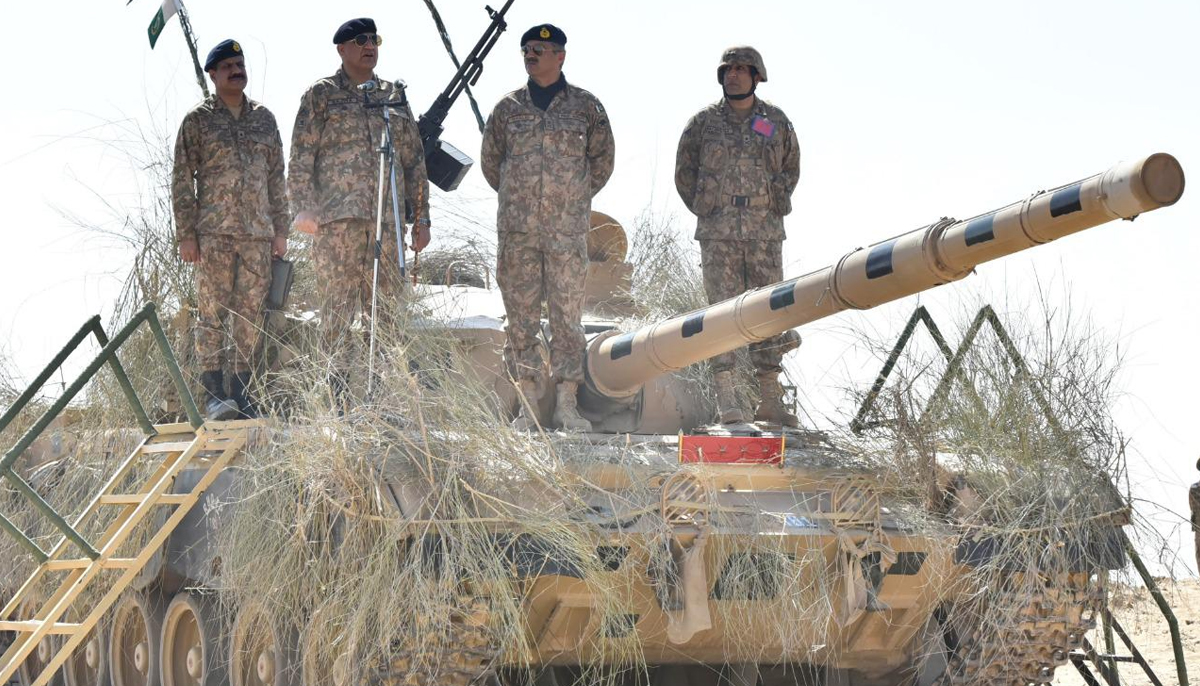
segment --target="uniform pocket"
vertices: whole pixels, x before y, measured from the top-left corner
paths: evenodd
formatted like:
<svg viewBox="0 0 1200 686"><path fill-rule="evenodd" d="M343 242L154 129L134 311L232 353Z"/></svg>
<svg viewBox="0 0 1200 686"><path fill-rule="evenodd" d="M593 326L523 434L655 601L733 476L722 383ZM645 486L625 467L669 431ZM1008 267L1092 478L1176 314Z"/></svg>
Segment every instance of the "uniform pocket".
<svg viewBox="0 0 1200 686"><path fill-rule="evenodd" d="M556 156L569 158L582 157L586 151L587 123L583 118L573 117L562 117L555 122L554 129L547 133L548 153Z"/></svg>
<svg viewBox="0 0 1200 686"><path fill-rule="evenodd" d="M527 155L537 151L540 147L541 131L534 117L530 116L511 117L506 124L505 133L508 140L509 153L514 156Z"/></svg>
<svg viewBox="0 0 1200 686"><path fill-rule="evenodd" d="M728 152L723 140L707 140L701 145L700 158L700 168L716 171L721 169L725 166L728 156Z"/></svg>

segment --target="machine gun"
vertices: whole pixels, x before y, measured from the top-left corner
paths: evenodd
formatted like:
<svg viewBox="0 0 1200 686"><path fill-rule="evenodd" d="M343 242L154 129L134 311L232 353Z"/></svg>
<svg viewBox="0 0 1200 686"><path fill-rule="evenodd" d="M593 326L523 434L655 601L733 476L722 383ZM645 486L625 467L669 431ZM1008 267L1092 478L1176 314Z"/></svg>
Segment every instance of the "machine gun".
<svg viewBox="0 0 1200 686"><path fill-rule="evenodd" d="M449 84L438 96L431 107L419 118L418 127L422 141L429 180L443 191L452 191L457 187L473 163L470 157L450 144L440 139L443 130L443 123L453 103L467 87L475 85L483 71L483 61L507 26L504 16L514 0L507 0L499 12L486 5L491 22L478 42L464 60Z"/></svg>

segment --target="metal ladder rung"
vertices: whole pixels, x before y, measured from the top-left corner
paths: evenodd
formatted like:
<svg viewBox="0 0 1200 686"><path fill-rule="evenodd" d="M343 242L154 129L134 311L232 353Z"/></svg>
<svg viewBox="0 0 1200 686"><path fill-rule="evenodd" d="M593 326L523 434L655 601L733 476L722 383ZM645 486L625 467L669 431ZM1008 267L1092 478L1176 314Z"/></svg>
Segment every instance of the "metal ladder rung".
<svg viewBox="0 0 1200 686"><path fill-rule="evenodd" d="M174 452L181 453L187 450L191 445L193 441L171 441L173 442L150 443L141 447L140 452L145 454L160 453L170 453Z"/></svg>
<svg viewBox="0 0 1200 686"><path fill-rule="evenodd" d="M34 620L25 620L23 621L0 621L0 631L10 631L26 633L31 633L41 628L45 622ZM76 633L82 625L77 623L56 623L51 625L48 634L65 635L72 635Z"/></svg>
<svg viewBox="0 0 1200 686"><path fill-rule="evenodd" d="M59 571L66 570L83 569L93 564L98 564L101 568L108 569L127 569L133 566L136 560L132 558L112 558L105 560L92 560L88 558L74 558L76 559L53 560L42 563L47 571Z"/></svg>
<svg viewBox="0 0 1200 686"><path fill-rule="evenodd" d="M136 505L152 497L151 495L131 494L112 494L99 497L99 502L103 505ZM162 505L179 505L185 503L189 495L187 494L163 494L156 497L155 503Z"/></svg>

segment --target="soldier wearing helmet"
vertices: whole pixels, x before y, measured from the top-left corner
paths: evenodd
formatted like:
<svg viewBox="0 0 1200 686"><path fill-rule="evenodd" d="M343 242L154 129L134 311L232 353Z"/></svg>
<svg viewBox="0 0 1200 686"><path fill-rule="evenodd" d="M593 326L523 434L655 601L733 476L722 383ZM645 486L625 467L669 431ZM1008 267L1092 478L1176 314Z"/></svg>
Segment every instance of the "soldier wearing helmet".
<svg viewBox="0 0 1200 686"><path fill-rule="evenodd" d="M736 46L723 51L716 76L724 95L689 120L678 145L675 176L677 191L698 222L695 237L701 244L703 279L710 304L782 280L782 243L785 237L783 219L791 210L791 197L799 178L800 153L794 126L781 109L755 96L756 85L767 81L767 72L761 54L750 46ZM797 427L798 419L782 403L783 388L778 381L783 353L799 344L794 331L750 345L750 356L756 371L761 398L753 420ZM734 355L729 352L712 360L721 423L743 423L747 419L738 403L733 382Z"/></svg>

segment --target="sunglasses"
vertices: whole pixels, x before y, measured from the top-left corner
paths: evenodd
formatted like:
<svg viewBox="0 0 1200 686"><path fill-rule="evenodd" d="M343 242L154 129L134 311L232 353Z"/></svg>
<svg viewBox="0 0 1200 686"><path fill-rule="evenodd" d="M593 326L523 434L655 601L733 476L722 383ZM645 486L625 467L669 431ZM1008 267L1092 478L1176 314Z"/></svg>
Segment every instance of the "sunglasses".
<svg viewBox="0 0 1200 686"><path fill-rule="evenodd" d="M351 41L356 45L362 47L370 43L376 46L382 45L383 40L381 35L364 33L355 36Z"/></svg>
<svg viewBox="0 0 1200 686"><path fill-rule="evenodd" d="M560 50L540 44L538 45L521 45L520 50L522 55L527 55L531 52L539 57L548 52L555 53L562 52Z"/></svg>

